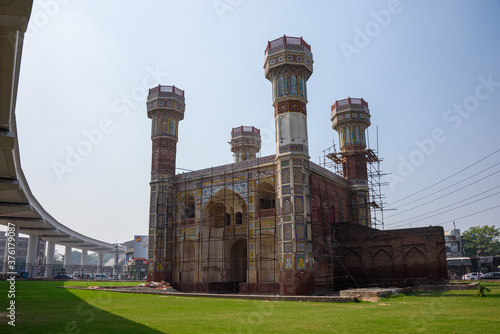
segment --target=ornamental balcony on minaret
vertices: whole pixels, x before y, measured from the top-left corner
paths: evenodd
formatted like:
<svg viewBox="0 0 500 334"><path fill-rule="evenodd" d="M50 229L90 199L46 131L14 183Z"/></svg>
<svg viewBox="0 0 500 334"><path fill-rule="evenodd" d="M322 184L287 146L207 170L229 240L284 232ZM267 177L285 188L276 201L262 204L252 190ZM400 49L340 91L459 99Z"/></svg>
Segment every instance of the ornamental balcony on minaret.
<svg viewBox="0 0 500 334"><path fill-rule="evenodd" d="M335 101L331 108L331 114L332 128L338 132L340 149L343 154L343 160L342 162L344 177L348 179L351 188L368 189L368 180L366 164L366 137L365 133L370 124L370 113L367 102L361 98L348 98L343 100Z"/></svg>
<svg viewBox="0 0 500 334"><path fill-rule="evenodd" d="M365 150L366 148L365 130L370 126L370 114L368 106L368 103L361 98L349 98L338 101L335 101L331 108L331 114L332 128L338 132L339 136L340 149L342 152L360 150Z"/></svg>
<svg viewBox="0 0 500 334"><path fill-rule="evenodd" d="M260 130L254 127L250 126L241 126L232 129L231 134L231 150L235 156L235 162L240 162L256 158L257 153L261 150L261 139Z"/></svg>

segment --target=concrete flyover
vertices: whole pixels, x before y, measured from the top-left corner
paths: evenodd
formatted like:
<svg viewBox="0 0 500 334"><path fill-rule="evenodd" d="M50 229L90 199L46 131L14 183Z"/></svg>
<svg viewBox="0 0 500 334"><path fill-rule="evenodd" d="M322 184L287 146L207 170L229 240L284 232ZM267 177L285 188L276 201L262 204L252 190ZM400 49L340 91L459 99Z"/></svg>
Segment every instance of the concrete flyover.
<svg viewBox="0 0 500 334"><path fill-rule="evenodd" d="M12 249L17 249L17 243L20 233L29 235L25 270L32 276L38 245L38 240L47 241L47 254L42 273L46 277L51 277L54 273L54 255L55 245L62 245L66 247L64 262L65 267L71 266L71 252L73 248L82 249L82 256L81 269L87 265L87 257L88 251L98 252L99 263L97 268L102 270L102 257L104 253L125 253L125 247L115 245L88 237L65 226L52 217L41 205L32 194L21 167L18 144L18 136L16 126L15 112L21 57L24 37L33 5L33 0L0 0L0 224L7 226L8 233L6 241L2 271L4 275L19 269L12 266L11 259Z"/></svg>

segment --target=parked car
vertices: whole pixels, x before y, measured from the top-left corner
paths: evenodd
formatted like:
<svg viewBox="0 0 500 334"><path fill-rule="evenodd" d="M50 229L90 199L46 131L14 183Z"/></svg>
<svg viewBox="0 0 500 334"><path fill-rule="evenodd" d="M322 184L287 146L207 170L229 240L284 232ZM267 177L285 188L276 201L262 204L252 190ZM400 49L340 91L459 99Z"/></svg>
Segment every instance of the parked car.
<svg viewBox="0 0 500 334"><path fill-rule="evenodd" d="M105 274L95 274L93 277L93 279L100 280L111 280L111 278Z"/></svg>
<svg viewBox="0 0 500 334"><path fill-rule="evenodd" d="M462 280L479 280L479 278L481 275L481 273L477 272L470 272L472 273L468 273L462 276Z"/></svg>
<svg viewBox="0 0 500 334"><path fill-rule="evenodd" d="M480 276L480 280L486 279L500 279L500 272L489 272Z"/></svg>
<svg viewBox="0 0 500 334"><path fill-rule="evenodd" d="M59 274L55 276L52 278L57 279L62 279L64 280L75 279L75 278L67 274Z"/></svg>

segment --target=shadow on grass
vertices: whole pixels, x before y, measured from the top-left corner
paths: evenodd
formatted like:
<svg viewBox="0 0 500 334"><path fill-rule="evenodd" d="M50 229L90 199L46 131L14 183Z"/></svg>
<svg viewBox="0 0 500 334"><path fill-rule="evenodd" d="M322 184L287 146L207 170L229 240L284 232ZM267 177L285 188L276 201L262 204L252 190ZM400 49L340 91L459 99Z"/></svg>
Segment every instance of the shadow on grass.
<svg viewBox="0 0 500 334"><path fill-rule="evenodd" d="M162 333L156 330L126 318L101 310L102 306L108 308L117 302L113 293L104 291L100 292L89 291L89 298L81 299L69 290L56 287L63 286L65 282L51 281L42 282L32 281L16 281L15 299L16 312L15 327L8 325L9 319L3 316L0 319L0 325L2 333L114 333ZM9 287L9 281L0 281L0 294L7 294ZM7 307L9 301L2 298L1 306L4 311Z"/></svg>

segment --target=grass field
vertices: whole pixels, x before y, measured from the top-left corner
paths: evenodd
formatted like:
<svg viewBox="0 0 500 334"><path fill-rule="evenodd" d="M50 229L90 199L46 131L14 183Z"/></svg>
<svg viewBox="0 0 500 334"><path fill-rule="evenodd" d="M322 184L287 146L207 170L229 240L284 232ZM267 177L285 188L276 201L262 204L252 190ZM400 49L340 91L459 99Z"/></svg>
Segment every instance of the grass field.
<svg viewBox="0 0 500 334"><path fill-rule="evenodd" d="M62 285L71 286L86 285L84 281L57 282L53 281L17 281L15 298L16 314L15 327L8 325L6 315L8 304L8 282L0 281L1 306L0 333L198 333L419 333L500 333L500 284L490 283L491 292L484 298L473 298L474 291L424 292L384 299L374 303L366 302L344 304L303 302L242 300L130 294L101 291L93 291L55 288ZM130 285L130 282L91 282L90 285Z"/></svg>

